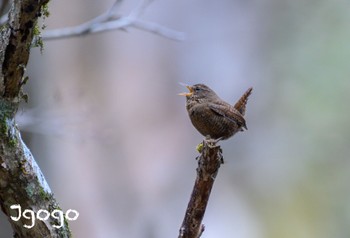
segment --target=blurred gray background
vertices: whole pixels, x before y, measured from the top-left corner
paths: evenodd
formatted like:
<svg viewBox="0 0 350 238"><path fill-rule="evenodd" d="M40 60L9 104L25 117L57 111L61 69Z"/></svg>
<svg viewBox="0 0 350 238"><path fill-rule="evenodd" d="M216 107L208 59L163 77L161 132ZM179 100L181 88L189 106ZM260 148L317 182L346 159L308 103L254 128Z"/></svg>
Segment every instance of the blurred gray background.
<svg viewBox="0 0 350 238"><path fill-rule="evenodd" d="M194 182L197 152L194 148L203 138L192 126L185 109L185 99L176 94L187 90L178 82L191 84L204 83L211 87L225 100L234 103L248 87L253 86L254 90L247 107L246 119L249 130L221 143L225 161L215 183L204 220L206 228L202 238L337 238L350 237L350 161L350 113L348 103L350 99L350 18L348 1L302 0L257 0L184 1L156 0L146 10L141 17L186 33L186 39L180 43L141 30L115 31L82 37L45 42L43 54L38 48L32 51L27 73L30 79L26 87L30 99L18 113L18 123L25 141L33 153L63 210L74 209L80 212L78 220L70 223L74 237L102 238L107 237L152 238L177 237ZM50 17L44 20L48 30L83 23L104 12L113 4L113 0L60 0L49 3ZM11 237L12 232L4 215L0 214L0 237ZM139 2L125 0L118 11L127 15Z"/></svg>

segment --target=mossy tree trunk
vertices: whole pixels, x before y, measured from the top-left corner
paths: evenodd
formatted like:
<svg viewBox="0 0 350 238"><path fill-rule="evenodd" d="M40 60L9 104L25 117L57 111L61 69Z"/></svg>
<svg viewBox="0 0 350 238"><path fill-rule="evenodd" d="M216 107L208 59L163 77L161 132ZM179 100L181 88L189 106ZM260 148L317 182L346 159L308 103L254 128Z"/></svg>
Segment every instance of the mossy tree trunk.
<svg viewBox="0 0 350 238"><path fill-rule="evenodd" d="M33 221L22 217L17 221L10 217L19 217L18 210L10 207L13 205L20 205L22 212L26 209L33 211L37 215L38 210L46 210L50 213L56 209L60 210L59 206L54 197L31 153L22 140L14 118L18 109L19 103L24 97L22 91L22 87L25 81L24 75L29 56L33 38L37 29L37 20L44 12L49 0L13 0L9 14L9 20L5 25L1 26L0 33L0 202L2 210L8 217L14 232L14 237L71 237L70 231L66 221L63 222L63 226L59 228L54 227L60 225L61 221L50 216L44 221L36 219L35 224L32 228L27 228L23 225L31 225Z"/></svg>

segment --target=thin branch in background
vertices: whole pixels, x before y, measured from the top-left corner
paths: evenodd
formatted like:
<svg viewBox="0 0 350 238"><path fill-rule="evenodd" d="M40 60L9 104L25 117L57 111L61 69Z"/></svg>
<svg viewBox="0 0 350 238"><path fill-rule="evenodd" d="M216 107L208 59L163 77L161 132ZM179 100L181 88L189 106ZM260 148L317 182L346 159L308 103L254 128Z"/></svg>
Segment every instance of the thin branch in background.
<svg viewBox="0 0 350 238"><path fill-rule="evenodd" d="M186 210L185 216L180 229L178 238L199 238L204 231L205 228L202 222L206 209L211 191L217 174L221 164L223 163L222 151L220 147L205 140L203 142L203 147L201 150L201 154L198 159L197 177L193 188L190 200L188 206Z"/></svg>
<svg viewBox="0 0 350 238"><path fill-rule="evenodd" d="M89 21L82 24L76 26L63 28L60 29L48 30L42 34L42 39L45 40L61 39L64 38L82 36L89 34L120 29L123 30L134 27L134 28L149 32L165 37L169 39L180 41L185 39L185 33L177 31L161 25L157 23L139 19L142 14L152 1L150 0L144 0L140 1L138 6L133 9L129 15L125 16L120 16L115 13L120 4L123 0L117 0L110 9L101 15Z"/></svg>

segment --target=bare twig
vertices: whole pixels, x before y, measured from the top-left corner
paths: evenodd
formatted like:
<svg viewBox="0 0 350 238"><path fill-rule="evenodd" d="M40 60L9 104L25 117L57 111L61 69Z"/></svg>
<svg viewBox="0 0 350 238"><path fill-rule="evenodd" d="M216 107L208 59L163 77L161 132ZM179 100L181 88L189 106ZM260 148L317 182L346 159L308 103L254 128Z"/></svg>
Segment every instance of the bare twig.
<svg viewBox="0 0 350 238"><path fill-rule="evenodd" d="M111 8L107 11L101 15L91 20L80 25L58 29L50 30L46 31L42 36L42 40L49 40L79 36L83 36L89 34L120 29L124 30L129 27L132 27L149 32L174 40L178 40L179 41L184 40L185 36L184 33L176 31L156 23L148 21L142 20L140 18L146 7L150 4L151 0L142 0L136 8L132 10L130 14L126 16L119 16L114 13L121 2L121 0L117 0Z"/></svg>
<svg viewBox="0 0 350 238"><path fill-rule="evenodd" d="M183 222L180 229L178 238L199 238L204 231L204 226L202 222L205 212L211 191L217 174L221 164L223 162L222 153L220 146L214 145L204 140L202 149L201 154L198 159L197 177L193 188L191 196L185 215Z"/></svg>

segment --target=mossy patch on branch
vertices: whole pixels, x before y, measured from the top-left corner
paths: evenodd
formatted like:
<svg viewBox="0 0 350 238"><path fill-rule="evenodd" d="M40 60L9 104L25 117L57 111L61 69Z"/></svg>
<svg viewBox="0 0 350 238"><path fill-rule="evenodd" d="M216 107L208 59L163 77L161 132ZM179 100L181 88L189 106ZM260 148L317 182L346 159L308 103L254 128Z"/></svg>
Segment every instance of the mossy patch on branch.
<svg viewBox="0 0 350 238"><path fill-rule="evenodd" d="M14 147L18 145L18 141L16 135L16 131L14 127L14 117L16 110L17 106L8 100L0 99L0 130L1 136L2 138L7 139L8 142L11 147Z"/></svg>

